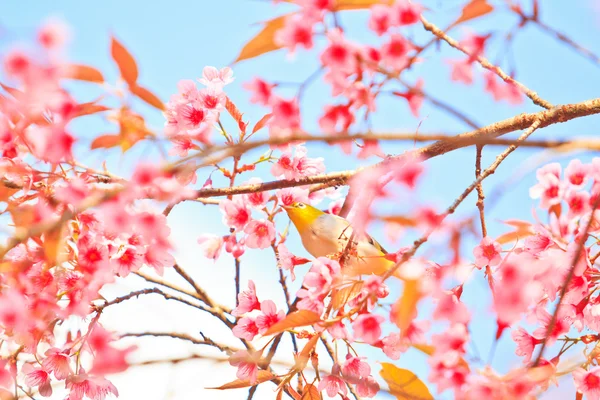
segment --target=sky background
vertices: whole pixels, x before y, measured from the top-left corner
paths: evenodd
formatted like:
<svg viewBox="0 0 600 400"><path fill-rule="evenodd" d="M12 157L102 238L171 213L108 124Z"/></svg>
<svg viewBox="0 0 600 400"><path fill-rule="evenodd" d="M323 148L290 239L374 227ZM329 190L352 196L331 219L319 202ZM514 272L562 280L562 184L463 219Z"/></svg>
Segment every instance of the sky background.
<svg viewBox="0 0 600 400"><path fill-rule="evenodd" d="M193 1L159 2L106 0L102 2L53 1L2 2L0 21L2 52L16 43L30 42L38 25L49 16L61 17L70 24L74 33L68 56L73 62L92 65L101 70L108 82L115 82L119 74L109 56L110 35L117 37L134 55L141 71L139 81L165 101L175 92L178 80L199 78L205 65L220 67L231 64L245 42L260 29L256 23L293 10L293 6L262 1ZM516 74L516 78L554 104L577 102L598 97L600 68L532 25L518 32L506 57L502 35L495 35L489 43L488 58ZM196 361L183 363L136 367L112 378L124 399L246 399L247 389L222 392L204 389L235 379L235 369L225 364ZM203 258L196 241L201 233L227 234L217 207L187 202L176 207L169 217L176 259L218 302L234 305L234 267L230 255L224 255L215 263ZM476 81L471 87L451 82L447 59L460 59L460 53L444 45L423 53L424 62L403 76L410 83L422 76L426 93L459 109L482 126L521 113L539 110L527 99L519 107L496 102L484 92L481 68L476 70ZM590 154L558 156L545 152L523 148L512 155L483 186L488 195L487 222L490 236L495 237L508 229L500 221L508 219L533 220L528 190L536 181L533 172L538 165L557 158L565 165L570 158L592 159ZM186 332L199 338L199 330L216 340L238 346L231 333L205 314L149 296L108 310L103 324L120 332ZM386 211L403 214L413 211L416 204L428 204L443 210L474 180L475 149L469 147L426 162L426 174L417 193L402 196L402 201L386 207ZM226 90L252 125L266 113L265 109L249 103L249 94L241 86L256 75L275 82L301 82L318 68L317 53L300 50L291 58L282 50L233 66L236 79ZM377 103L378 110L372 121L374 132L440 132L457 133L470 130L464 123L425 102L419 119L413 117L402 99L382 97ZM579 0L575 2L541 2L541 19L599 55L600 16L595 0ZM128 177L136 159L159 160L155 144L140 143L123 157L117 152L89 151L90 141L99 134L116 131L116 127L99 117L87 117L75 122L71 128L78 137L76 156L90 166L99 166L105 157L111 171ZM462 297L474 312L471 328L476 348L468 351L487 361L495 330L486 284L481 273L474 273ZM259 299L271 298L284 305L273 255L267 251L248 251L242 258L242 289L250 278L257 283ZM214 351L171 339L150 338L134 341L140 346L131 361L181 357L191 354L220 355ZM301 103L304 129L318 133L317 121L324 105L332 102L329 89L320 78L307 91ZM596 136L600 116L593 116L540 130L532 136L538 139ZM309 144L309 156L325 158L328 172L349 169L378 161L374 158L360 162L337 149L319 144ZM375 44L381 41L367 30L367 11L342 12L339 19L353 40ZM518 22L497 0L498 12L469 24L477 33L504 32ZM425 17L443 27L459 15L462 1L435 0L423 2L430 8ZM520 365L508 332L499 341L493 365L500 374ZM411 350L394 363L427 378L426 356ZM106 298L149 286L138 277L129 277L106 289ZM144 114L150 126L159 132L164 122L161 114L134 99L134 108ZM81 102L93 100L102 91L90 84L72 84L72 88ZM410 234L394 244L387 239L380 225L374 225L373 233L388 250L411 244ZM476 199L470 195L454 218L474 215ZM381 351L364 349L373 361L373 373L378 379L378 362L388 361ZM413 147L412 143L396 144L385 143L384 152L395 155ZM406 31L418 43L425 43L430 35L417 26ZM287 247L299 255L307 255L299 243L296 231L292 231ZM435 261L448 260L445 253L434 247L426 247L423 253ZM483 165L489 165L502 148L485 147ZM256 399L273 398L272 385L261 385ZM474 242L472 237L463 243L463 256L469 261ZM271 181L266 164L254 174ZM571 379L567 378L561 392L573 395ZM281 354L290 354L291 344L284 340ZM206 180L208 171L199 171L198 185ZM462 39L465 30L457 28L451 36ZM278 93L292 95L297 88L290 86ZM184 286L170 270L164 276ZM288 222L284 216L276 218L280 229ZM546 398L557 398L562 394L555 390ZM330 365L322 354L322 367ZM322 48L322 39L318 39L315 48ZM400 292L393 286L392 298ZM250 153L256 158L263 150ZM296 280L291 294L299 287ZM383 393L376 398L391 398ZM319 205L326 208L328 199ZM298 268L300 278L305 269ZM256 138L267 135L263 130Z"/></svg>

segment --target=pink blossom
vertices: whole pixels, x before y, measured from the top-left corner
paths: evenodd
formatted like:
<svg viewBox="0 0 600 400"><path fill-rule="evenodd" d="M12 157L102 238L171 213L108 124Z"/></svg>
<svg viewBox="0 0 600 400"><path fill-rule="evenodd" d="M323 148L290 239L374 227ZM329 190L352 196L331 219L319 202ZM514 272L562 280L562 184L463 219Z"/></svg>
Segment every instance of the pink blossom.
<svg viewBox="0 0 600 400"><path fill-rule="evenodd" d="M34 69L33 61L31 60L30 56L21 50L17 49L13 49L5 53L3 59L3 66L6 73L9 77L17 79L22 79L29 74L32 69Z"/></svg>
<svg viewBox="0 0 600 400"><path fill-rule="evenodd" d="M187 79L183 79L185 80L181 80L177 83L177 87L182 100L189 102L199 100L199 92L196 85L194 81Z"/></svg>
<svg viewBox="0 0 600 400"><path fill-rule="evenodd" d="M21 370L25 375L25 384L31 388L38 387L39 392L41 396L46 397L50 397L52 394L51 378L49 373L42 368L36 368L31 364L27 363L23 365Z"/></svg>
<svg viewBox="0 0 600 400"><path fill-rule="evenodd" d="M132 346L122 349L113 347L110 343L114 341L114 336L97 324L88 335L87 342L94 354L94 361L93 366L90 372L99 375L113 374L125 371L129 367L129 363L125 360L128 354L135 350L136 346Z"/></svg>
<svg viewBox="0 0 600 400"><path fill-rule="evenodd" d="M490 35L486 35L484 36L473 33L468 33L465 38L460 41L460 45L469 52L471 60L474 60L478 57L483 55L485 48L486 42L490 37Z"/></svg>
<svg viewBox="0 0 600 400"><path fill-rule="evenodd" d="M587 372L584 368L578 368L572 373L576 388L578 392L583 394L589 400L596 400L600 399L600 366L590 368Z"/></svg>
<svg viewBox="0 0 600 400"><path fill-rule="evenodd" d="M42 27L38 30L37 39L42 46L49 50L58 50L64 47L70 38L70 28L65 22L57 19L50 19L44 23Z"/></svg>
<svg viewBox="0 0 600 400"><path fill-rule="evenodd" d="M375 4L371 9L371 13L370 18L368 23L368 27L372 30L378 35L381 36L386 33L391 26L392 21L391 8L387 6L380 4Z"/></svg>
<svg viewBox="0 0 600 400"><path fill-rule="evenodd" d="M276 323L285 318L285 312L282 310L277 311L277 308L275 304L272 300L264 300L261 305L261 313L256 319L256 326L258 329L260 334L264 334L268 329Z"/></svg>
<svg viewBox="0 0 600 400"><path fill-rule="evenodd" d="M52 124L54 125L39 127L32 127L26 131L26 137L33 154L44 161L55 164L61 162L67 161L72 159L72 147L76 140L70 133L66 132L60 124Z"/></svg>
<svg viewBox="0 0 600 400"><path fill-rule="evenodd" d="M339 263L335 260L330 259L326 257L319 257L313 261L313 265L309 271L305 276L303 284L313 296L317 296L324 295L328 293L334 281L338 276L341 270Z"/></svg>
<svg viewBox="0 0 600 400"><path fill-rule="evenodd" d="M250 82L244 84L244 88L252 93L252 96L249 102L267 106L270 102L272 94L272 91L275 85L269 83L258 77L256 77Z"/></svg>
<svg viewBox="0 0 600 400"><path fill-rule="evenodd" d="M338 393L342 393L345 397L347 394L347 389L345 381L339 376L339 371L340 367L336 364L332 367L332 373L323 377L319 383L318 388L319 392L325 390L327 394L327 396L331 398L336 397Z"/></svg>
<svg viewBox="0 0 600 400"><path fill-rule="evenodd" d="M45 352L46 358L42 362L42 368L49 373L53 373L57 380L62 380L68 377L71 373L71 368L69 362L69 357L68 353L57 348L51 348Z"/></svg>
<svg viewBox="0 0 600 400"><path fill-rule="evenodd" d="M268 191L261 191L250 193L243 195L246 203L252 207L259 209L263 208L268 201L269 201L270 195ZM254 184L261 184L262 180L257 177L253 177L246 183L251 185Z"/></svg>
<svg viewBox="0 0 600 400"><path fill-rule="evenodd" d="M323 172L325 168L323 162L323 158L315 158L313 159L306 156L307 151L305 147L301 146L296 146L293 158L290 152L284 152L276 163L271 167L271 172L274 176L278 177L282 175L289 180L298 180L303 177L315 175Z"/></svg>
<svg viewBox="0 0 600 400"><path fill-rule="evenodd" d="M390 359L397 360L399 359L401 354L408 350L410 345L408 340L403 339L399 333L392 333L382 339L381 347L383 351Z"/></svg>
<svg viewBox="0 0 600 400"><path fill-rule="evenodd" d="M401 26L405 26L414 24L419 22L420 14L423 8L420 4L411 2L407 0L400 0L396 1L392 7L392 11L394 15L394 24Z"/></svg>
<svg viewBox="0 0 600 400"><path fill-rule="evenodd" d="M475 258L475 265L480 268L487 266L495 266L499 264L502 260L501 252L502 248L500 244L489 237L484 237L481 241L479 245L473 250L473 254Z"/></svg>
<svg viewBox="0 0 600 400"><path fill-rule="evenodd" d="M257 334L259 333L259 329L256 324L256 320L252 318L248 317L243 317L237 321L236 325L232 331L235 337L247 340L252 341Z"/></svg>
<svg viewBox="0 0 600 400"><path fill-rule="evenodd" d="M458 60L446 60L451 66L451 79L454 81L463 83L469 85L473 83L473 66L472 62L468 59L462 59Z"/></svg>
<svg viewBox="0 0 600 400"><path fill-rule="evenodd" d="M418 118L420 109L424 100L424 96L422 92L422 89L424 85L424 80L421 78L419 78L414 86L414 87L403 93L398 92L394 92L395 95L405 98L407 101L411 112L414 116Z"/></svg>
<svg viewBox="0 0 600 400"><path fill-rule="evenodd" d="M523 360L524 363L528 363L531 359L532 354L536 345L540 343L541 341L535 338L522 328L520 327L512 331L511 336L513 340L517 345L515 353L516 355L524 357Z"/></svg>
<svg viewBox="0 0 600 400"><path fill-rule="evenodd" d="M225 237L225 248L226 252L230 253L234 258L239 258L244 254L245 250L245 239L242 238L238 243L236 236L233 234Z"/></svg>
<svg viewBox="0 0 600 400"><path fill-rule="evenodd" d="M455 351L462 352L464 351L464 347L469 339L469 334L466 325L459 323L453 323L444 333L433 335L432 338L433 342L436 343L436 351L443 352Z"/></svg>
<svg viewBox="0 0 600 400"><path fill-rule="evenodd" d="M565 177L568 182L575 188L579 189L583 187L589 178L592 171L592 166L588 164L583 164L579 159L575 159L570 161L568 165L565 169Z"/></svg>
<svg viewBox="0 0 600 400"><path fill-rule="evenodd" d="M358 395L363 397L370 398L374 397L379 391L380 387L378 383L371 375L360 380L356 385L356 390Z"/></svg>
<svg viewBox="0 0 600 400"><path fill-rule="evenodd" d="M222 200L219 205L220 210L224 214L223 223L226 225L239 231L243 230L250 221L251 219L251 212L247 204L242 197L234 197L234 200L226 199Z"/></svg>
<svg viewBox="0 0 600 400"><path fill-rule="evenodd" d="M238 367L236 375L240 380L248 380L250 384L254 384L257 382L258 370L258 364L260 360L260 353L250 352L245 350L241 350L231 355L229 361L230 365Z"/></svg>
<svg viewBox="0 0 600 400"><path fill-rule="evenodd" d="M564 198L569 207L567 217L571 219L583 216L585 214L591 210L590 203L590 196L588 192L582 191L569 191Z"/></svg>
<svg viewBox="0 0 600 400"><path fill-rule="evenodd" d="M343 376L348 379L353 380L357 380L361 378L366 378L371 374L371 369L368 363L363 361L367 357L354 357L349 354L346 355L346 360L341 367Z"/></svg>
<svg viewBox="0 0 600 400"><path fill-rule="evenodd" d="M285 270L289 270L293 281L295 280L294 267L298 265L303 264L310 262L308 259L296 256L291 253L283 243L280 243L277 247L277 253L278 265Z"/></svg>
<svg viewBox="0 0 600 400"><path fill-rule="evenodd" d="M237 307L232 310L232 315L236 316L240 316L253 310L260 310L261 306L256 295L256 288L254 283L251 279L248 282L248 290L243 291L238 294L238 303Z"/></svg>
<svg viewBox="0 0 600 400"><path fill-rule="evenodd" d="M66 386L70 391L69 396L67 400L82 400L86 396L93 400L104 400L107 395L111 394L118 397L118 392L115 386L109 381L103 378L97 377L91 377L82 370L78 375L72 375L67 378Z"/></svg>
<svg viewBox="0 0 600 400"><path fill-rule="evenodd" d="M555 343L558 338L569 331L571 327L571 319L566 308L561 308L558 313L558 317L553 321L552 315L546 309L540 309L537 313L537 318L540 323L540 327L533 332L533 336L540 337L546 337L546 341L549 346ZM550 331L547 330L551 327Z"/></svg>
<svg viewBox="0 0 600 400"><path fill-rule="evenodd" d="M286 188L276 191L276 196L280 205L284 206L288 206L294 203L299 202L303 203L310 204L309 195L309 190L305 187L294 187L290 188Z"/></svg>
<svg viewBox="0 0 600 400"><path fill-rule="evenodd" d="M302 300L298 302L297 306L299 310L304 310L311 311L319 315L323 314L324 308L324 302L325 295L319 295L317 296L305 289L300 289L297 293L297 297Z"/></svg>
<svg viewBox="0 0 600 400"><path fill-rule="evenodd" d="M361 339L365 342L369 344L373 344L377 342L381 335L381 324L386 320L383 316L366 313L367 314L362 314L357 317L352 324L354 335L357 339Z"/></svg>
<svg viewBox="0 0 600 400"><path fill-rule="evenodd" d="M199 82L208 87L220 88L221 89L226 85L230 83L234 80L233 76L233 72L230 67L225 67L219 70L214 67L210 66L206 66L203 70L202 78L198 79Z"/></svg>
<svg viewBox="0 0 600 400"><path fill-rule="evenodd" d="M290 100L284 99L276 95L272 95L270 100L270 104L272 108L272 117L270 123L271 127L275 127L281 129L288 129L295 130L300 129L300 113L298 102L295 98Z"/></svg>
<svg viewBox="0 0 600 400"><path fill-rule="evenodd" d="M338 76L341 74L348 74L354 72L357 66L356 51L355 47L344 38L342 31L336 28L328 31L327 36L329 40L329 44L320 56L321 63L332 71L336 71L333 73Z"/></svg>
<svg viewBox="0 0 600 400"><path fill-rule="evenodd" d="M351 338L343 322L339 321L338 321L330 325L327 329L327 331L333 338L338 339L342 339L351 340Z"/></svg>
<svg viewBox="0 0 600 400"><path fill-rule="evenodd" d="M324 108L324 114L319 119L319 126L326 134L332 135L338 132L346 132L355 121L354 113L350 109L350 105L326 105Z"/></svg>
<svg viewBox="0 0 600 400"><path fill-rule="evenodd" d="M198 100L201 105L207 110L217 114L225 109L226 99L227 98L224 92L222 92L220 88L209 87L201 90L198 93L199 98Z"/></svg>
<svg viewBox="0 0 600 400"><path fill-rule="evenodd" d="M274 226L271 221L263 220L252 220L245 226L244 231L248 235L245 240L246 246L250 248L263 249L269 247L274 240L275 240L276 234Z"/></svg>
<svg viewBox="0 0 600 400"><path fill-rule="evenodd" d="M445 319L451 322L466 324L470 319L470 313L466 305L452 292L444 292L439 295L437 305L432 316L436 319Z"/></svg>
<svg viewBox="0 0 600 400"><path fill-rule="evenodd" d="M301 46L308 50L313 47L313 21L301 14L294 14L286 18L285 23L283 28L276 32L275 37L275 41L279 46L287 48L290 52L294 53L297 46Z"/></svg>
<svg viewBox="0 0 600 400"><path fill-rule="evenodd" d="M414 47L400 34L396 34L390 35L390 40L383 45L381 49L382 61L387 65L395 70L403 70L408 64L408 59L407 55Z"/></svg>

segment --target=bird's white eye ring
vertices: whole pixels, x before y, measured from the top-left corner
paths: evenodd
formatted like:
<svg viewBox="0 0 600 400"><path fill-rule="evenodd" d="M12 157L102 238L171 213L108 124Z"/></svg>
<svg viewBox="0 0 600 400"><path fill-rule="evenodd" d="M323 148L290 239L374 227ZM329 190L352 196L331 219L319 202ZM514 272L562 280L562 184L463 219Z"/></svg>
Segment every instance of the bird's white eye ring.
<svg viewBox="0 0 600 400"><path fill-rule="evenodd" d="M300 203L297 204L297 207L300 208L305 208L305 204L300 202Z"/></svg>

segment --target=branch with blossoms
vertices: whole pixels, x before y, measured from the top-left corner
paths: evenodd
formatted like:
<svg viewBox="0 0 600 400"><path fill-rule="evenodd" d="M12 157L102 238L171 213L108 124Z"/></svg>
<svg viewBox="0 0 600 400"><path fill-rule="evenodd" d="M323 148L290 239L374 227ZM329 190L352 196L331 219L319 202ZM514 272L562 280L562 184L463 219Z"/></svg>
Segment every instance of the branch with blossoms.
<svg viewBox="0 0 600 400"><path fill-rule="evenodd" d="M142 83L136 59L120 41L111 37L110 54L119 76L113 83L95 67L69 63L63 56L68 28L55 20L40 27L34 53L15 48L4 55L0 100L0 198L7 229L0 266L0 397L49 397L60 387L71 400L102 400L119 392L106 377L142 365L201 359L227 360L232 367L229 382L201 382L216 391L248 388L248 400L267 384L277 399L374 398L385 383L395 398L432 399L432 389L462 398L528 398L545 391L563 374L571 373L577 392L593 398L600 388L598 304L600 204L600 157L587 163L573 158L565 168L554 162L539 168L530 195L536 202L535 222L508 220L514 230L493 238L483 185L517 149L598 152L600 144L596 139L546 139L544 128L600 114L600 98L566 104L545 99L487 55L490 37L505 35L507 46L526 24L532 23L597 64L598 57L540 19L539 2L533 1L531 11L507 1L509 15L517 18L515 28L494 34L470 33L458 41L453 34L456 27L501 11L485 0L466 1L459 16L443 29L423 16L432 10L412 1L294 0L294 12L265 22L261 31L243 47L236 63L280 49L318 57L318 69L297 86L294 97L282 97L287 85L258 78L244 84L254 103L266 108L265 114L246 117L230 85L234 80L232 69L205 67L198 81L182 80L166 105ZM222 305L220 294L174 257L171 214L180 204L218 206L224 225L198 237L199 250L209 260L232 259L234 299ZM526 98L543 109L525 114L519 107L512 117L481 125L453 104L426 89L420 65L435 63L432 53L436 44L463 55L450 61L449 79L471 86L481 71L485 93L518 108ZM215 323L196 333L142 329L114 333L106 328L107 310L148 298L158 298L209 318ZM523 363L502 374L468 351L476 315L467 298L472 292L471 279L486 278L494 345L509 334ZM475 147L475 178L444 211L427 205L420 192L424 178L435 178L426 161L468 147ZM114 172L107 166L84 166L75 143L82 141L72 123L90 115L103 116L116 127L114 133L95 135L88 148L95 152L120 151L126 158L140 142L155 146L161 157L156 163L133 160L132 171ZM310 205L318 215L347 217L348 225L338 237L326 237L338 248L307 259L293 248L294 231L285 215L290 208ZM378 105L391 99L418 119L424 102L472 130L461 133L392 132L375 129ZM190 357L134 361L138 339L187 342L197 350ZM315 144L341 150L349 162L368 160L364 167L327 173L328 159L314 156ZM400 360L411 347L427 355L427 378L386 361L376 373L374 359ZM321 84L332 92L317 121L309 121L305 113L307 88ZM365 232L382 223L391 240L403 234L413 245L387 251ZM164 130L151 129L134 107L140 101L165 115ZM102 89L102 98L83 102L65 88L74 81ZM477 219L462 219L453 215L474 191L480 232L474 227ZM358 10L369 17L367 26L344 26L341 16L349 10ZM136 281L145 287L105 298L109 284ZM248 279L254 271L244 261L252 251L273 264ZM262 289L258 277L280 286L284 301L279 304ZM376 45L350 40L350 32L363 28L378 36ZM305 226L291 218L302 239L319 229L309 221ZM413 150L391 155L386 142L413 144ZM486 167L483 150L505 147ZM562 363L567 354L581 356L576 366L566 370ZM407 29L416 29L428 39L421 44L407 36ZM204 332L215 326L226 329L229 337ZM463 250L468 240L477 242L469 256ZM311 135L305 127L317 124L321 133ZM419 77L409 84L409 72ZM503 135L519 132L516 140Z"/></svg>

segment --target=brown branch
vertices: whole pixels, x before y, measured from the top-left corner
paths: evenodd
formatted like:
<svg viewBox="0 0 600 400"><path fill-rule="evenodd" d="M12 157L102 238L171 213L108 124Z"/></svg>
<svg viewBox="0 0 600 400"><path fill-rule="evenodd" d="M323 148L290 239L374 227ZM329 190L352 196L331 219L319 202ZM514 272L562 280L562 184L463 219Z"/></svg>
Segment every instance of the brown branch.
<svg viewBox="0 0 600 400"><path fill-rule="evenodd" d="M498 167L518 146L518 144L513 144L507 148L504 152L497 156L495 161L468 187L460 195L452 204L441 217L439 223L440 225L447 216L454 213L457 208L472 191L486 178L495 172ZM400 267L402 265L412 257L417 251L429 238L431 234L435 231L437 227L433 227L423 236L414 242L410 250L404 253L399 261L383 275L383 279L385 280L394 274ZM531 126L519 137L518 141L524 141L537 129L544 123L540 119L533 122Z"/></svg>
<svg viewBox="0 0 600 400"><path fill-rule="evenodd" d="M439 140L432 144L415 150L415 154L420 155L427 159L442 155L457 149L475 144L486 144L493 139L507 133L528 128L537 121L541 121L538 128L543 128L553 124L564 122L581 117L600 113L600 97L575 104L560 105L550 110L541 111L537 113L521 114L472 131L457 135L447 139ZM321 189L333 186L345 185L351 177L365 169L359 169L318 175L292 180L282 180L223 188L216 188L202 189L197 191L198 198L202 198L250 193L306 185L316 185L315 190ZM277 139L266 141L258 142L240 151L260 146L267 143L275 144L298 140L299 136ZM518 139L510 143L521 145L527 146L526 142ZM376 167L376 165L367 168Z"/></svg>
<svg viewBox="0 0 600 400"><path fill-rule="evenodd" d="M485 196L483 190L481 182L476 187L478 198L476 204L479 211L482 233L482 237L486 238L487 234L487 230L485 222L484 203ZM483 146L477 144L476 149L475 176L477 180L481 174L481 162Z"/></svg>
<svg viewBox="0 0 600 400"><path fill-rule="evenodd" d="M600 195L595 200L591 212L590 217L586 225L571 262L571 266L560 291L559 299L556 306L551 319L547 327L545 336L543 339L540 350L533 364L533 367L538 366L544 351L547 346L548 339L555 326L562 303L565 295L571 282L574 277L577 264L584 250L586 240L592 225L595 220L594 213L600 205Z"/></svg>
<svg viewBox="0 0 600 400"><path fill-rule="evenodd" d="M230 313L230 310L215 303L209 296L204 289L199 286L187 272L176 263L173 266L174 270L185 280L193 287L195 291L198 295L201 300L206 303L209 307L223 310Z"/></svg>
<svg viewBox="0 0 600 400"><path fill-rule="evenodd" d="M129 293L129 294L122 296L106 302L98 306L94 307L96 311L102 312L102 310L109 306L114 305L133 298L136 298L141 295L148 294L159 294L167 300L174 300L182 303L202 310L211 313L215 310L208 309L199 304L194 303L184 299L164 292L157 288L148 288Z"/></svg>
<svg viewBox="0 0 600 400"><path fill-rule="evenodd" d="M219 344L208 338L200 339L195 338L190 335L181 333L173 332L140 332L138 333L125 333L120 335L120 338L131 337L145 337L149 336L156 337L168 337L188 341L194 344L211 346L216 348L223 352L231 354L239 349L232 348L226 345Z"/></svg>
<svg viewBox="0 0 600 400"><path fill-rule="evenodd" d="M551 109L553 105L547 101L540 98L538 94L525 86L508 75L500 68L494 65L484 57L480 56L475 58L463 47L455 40L447 35L445 32L421 16L421 21L424 28L440 39L444 41L454 48L473 58L484 68L495 73L502 79L507 82L514 84L528 97L533 101L533 103L547 109Z"/></svg>

